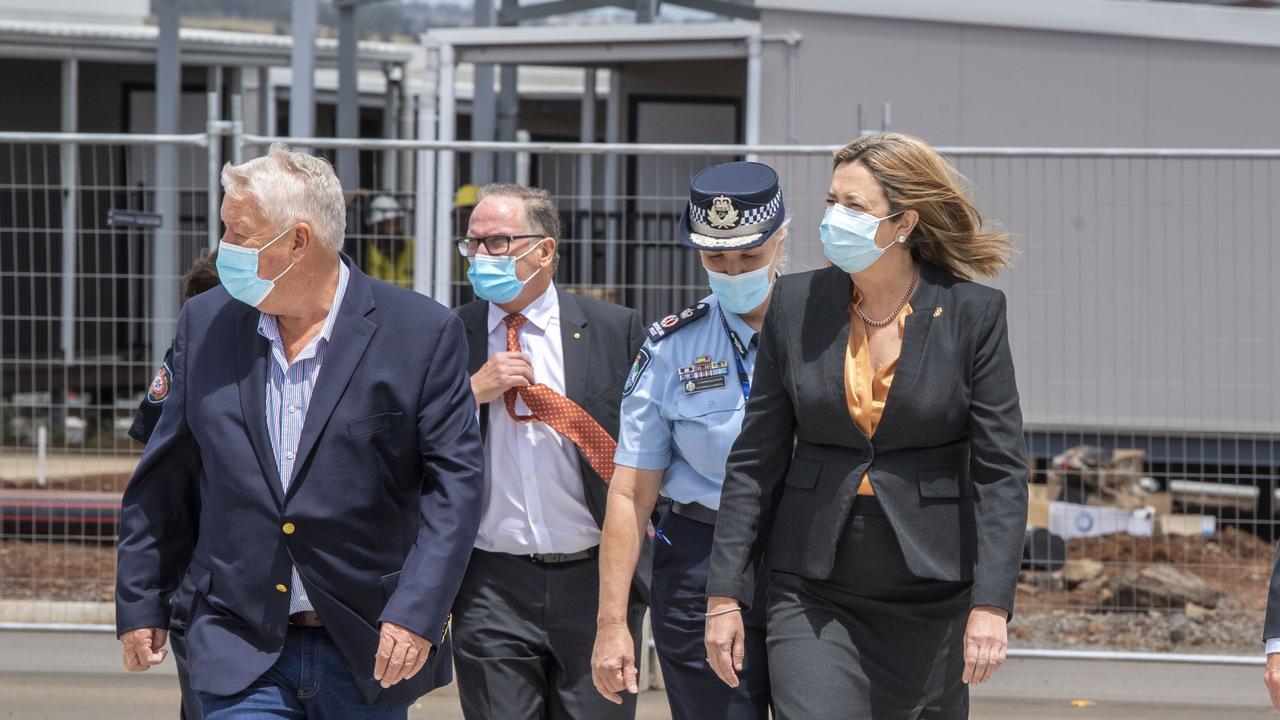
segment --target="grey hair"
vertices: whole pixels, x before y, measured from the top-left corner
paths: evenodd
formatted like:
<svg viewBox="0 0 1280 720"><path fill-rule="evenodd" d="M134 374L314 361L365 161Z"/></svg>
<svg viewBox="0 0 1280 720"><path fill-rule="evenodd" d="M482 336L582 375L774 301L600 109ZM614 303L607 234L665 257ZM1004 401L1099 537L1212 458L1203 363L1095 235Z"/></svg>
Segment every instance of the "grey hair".
<svg viewBox="0 0 1280 720"><path fill-rule="evenodd" d="M305 222L311 226L320 245L328 251L336 253L343 248L346 225L345 201L340 183L330 163L322 158L292 150L285 144L278 143L272 145L267 155L249 160L239 165L226 164L222 170L221 185L228 196L248 196L254 199L272 227L272 234L283 230L292 223Z"/></svg>
<svg viewBox="0 0 1280 720"><path fill-rule="evenodd" d="M491 196L522 199L525 213L525 222L531 232L539 233L559 241L561 229L558 207L550 193L543 189L511 184L496 183L487 185L480 189L477 196L477 202Z"/></svg>

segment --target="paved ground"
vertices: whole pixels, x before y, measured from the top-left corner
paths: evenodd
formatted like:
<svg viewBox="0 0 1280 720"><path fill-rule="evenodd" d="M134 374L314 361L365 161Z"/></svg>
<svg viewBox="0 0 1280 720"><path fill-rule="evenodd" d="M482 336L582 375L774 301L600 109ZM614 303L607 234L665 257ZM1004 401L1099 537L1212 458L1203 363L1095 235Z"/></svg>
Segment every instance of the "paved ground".
<svg viewBox="0 0 1280 720"><path fill-rule="evenodd" d="M994 682L974 691L973 720L1223 720L1280 717L1268 708L1259 667L1205 666L1048 660L1011 660ZM177 693L171 662L144 675L129 675L120 670L118 645L110 635L0 632L0 720L170 720L176 715ZM409 715L416 719L453 720L461 718L455 694L450 687L426 697ZM642 693L639 720L657 720L669 718L662 692ZM1073 699L1093 704L1073 707Z"/></svg>

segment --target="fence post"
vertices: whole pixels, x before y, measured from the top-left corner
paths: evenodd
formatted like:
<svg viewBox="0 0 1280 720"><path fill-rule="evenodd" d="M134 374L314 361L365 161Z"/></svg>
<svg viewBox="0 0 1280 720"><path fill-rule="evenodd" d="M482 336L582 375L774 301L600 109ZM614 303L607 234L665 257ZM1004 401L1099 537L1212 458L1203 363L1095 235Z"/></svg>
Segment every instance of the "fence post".
<svg viewBox="0 0 1280 720"><path fill-rule="evenodd" d="M430 270L433 266L433 230L437 208L435 193L436 151L417 151L416 156L416 180L414 187L415 226L414 231L414 291L429 296L434 296L433 282L434 276ZM419 97L417 110L418 116L418 140L433 140L436 132L437 118L435 100L429 92L423 92Z"/></svg>
<svg viewBox="0 0 1280 720"><path fill-rule="evenodd" d="M455 182L454 150L441 150L437 157L436 215L436 232L431 241L435 250L434 277L434 296L437 301L447 306L452 305L451 281L452 251L450 240L453 234L452 219L453 186ZM442 44L439 49L438 112L438 133L440 141L451 142L455 140L455 57L453 45Z"/></svg>
<svg viewBox="0 0 1280 720"><path fill-rule="evenodd" d="M210 92L210 108L207 127L207 229L207 246L211 253L218 247L220 236L220 170L222 159L222 139L227 130L227 124L219 120L213 105L215 93Z"/></svg>
<svg viewBox="0 0 1280 720"><path fill-rule="evenodd" d="M78 239L77 235L79 190L78 147L71 144L63 144L60 149L62 192L62 223L61 350L64 363L72 363L76 354L76 272L78 256ZM62 131L66 133L75 133L78 129L78 59L70 58L62 62L62 88L63 92ZM61 406L66 398L54 398L55 407Z"/></svg>

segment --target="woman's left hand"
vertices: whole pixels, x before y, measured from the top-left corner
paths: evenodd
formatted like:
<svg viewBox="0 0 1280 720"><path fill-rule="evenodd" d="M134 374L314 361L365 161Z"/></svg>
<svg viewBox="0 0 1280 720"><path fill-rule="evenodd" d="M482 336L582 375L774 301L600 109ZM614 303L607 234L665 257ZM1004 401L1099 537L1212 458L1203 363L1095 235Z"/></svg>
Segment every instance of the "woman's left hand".
<svg viewBox="0 0 1280 720"><path fill-rule="evenodd" d="M968 620L964 638L964 656L965 662L963 680L966 684L974 685L986 682L1005 661L1007 654L1007 629L1008 615L1005 610L992 606L979 606L972 609Z"/></svg>

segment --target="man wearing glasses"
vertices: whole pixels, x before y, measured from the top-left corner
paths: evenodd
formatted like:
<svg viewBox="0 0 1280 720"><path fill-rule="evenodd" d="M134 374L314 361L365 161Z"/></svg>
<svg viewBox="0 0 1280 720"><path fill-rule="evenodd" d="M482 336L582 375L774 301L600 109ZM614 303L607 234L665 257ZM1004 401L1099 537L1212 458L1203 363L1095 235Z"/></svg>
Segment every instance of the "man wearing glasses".
<svg viewBox="0 0 1280 720"><path fill-rule="evenodd" d="M482 189L458 249L468 260L468 277L479 299L458 309L468 335L471 383L479 408L486 458L486 491L480 530L453 612L456 669L463 712L468 720L562 719L628 720L636 714L633 696L621 707L607 701L594 690L590 664L598 599L598 548L618 428L622 387L645 334L636 311L563 291L554 284L560 230L558 209L547 191L514 185L491 185ZM638 637L644 607L637 588L629 612L633 637Z"/></svg>

